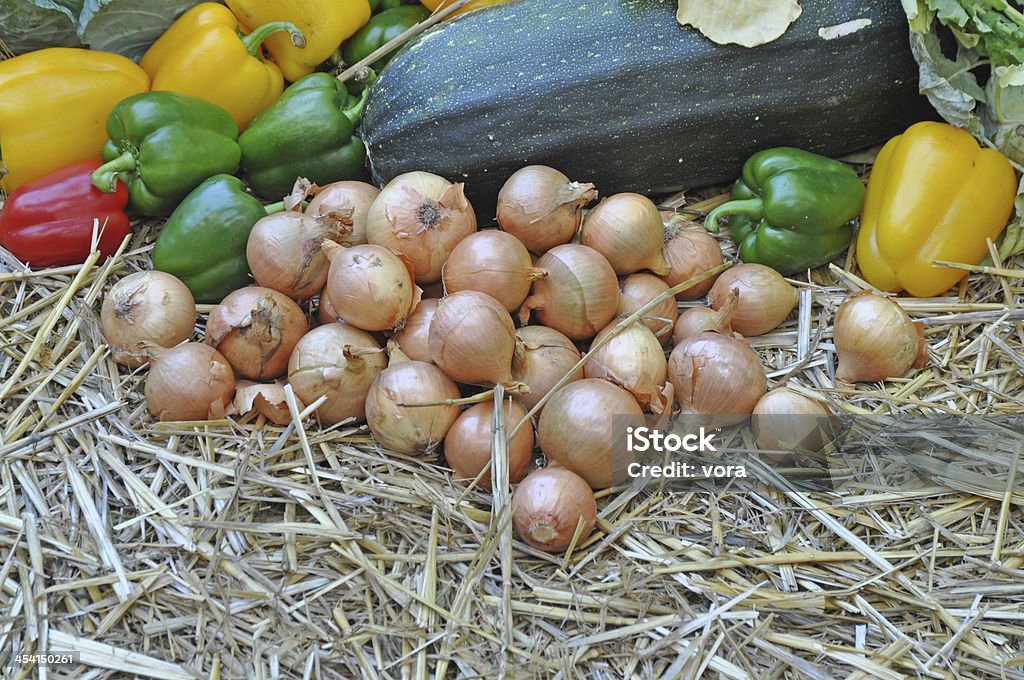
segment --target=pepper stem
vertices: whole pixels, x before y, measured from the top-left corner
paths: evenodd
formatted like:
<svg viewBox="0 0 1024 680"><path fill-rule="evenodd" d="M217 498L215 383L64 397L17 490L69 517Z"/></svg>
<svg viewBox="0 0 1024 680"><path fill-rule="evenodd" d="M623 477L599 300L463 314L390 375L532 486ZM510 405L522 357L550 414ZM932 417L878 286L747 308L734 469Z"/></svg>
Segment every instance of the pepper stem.
<svg viewBox="0 0 1024 680"><path fill-rule="evenodd" d="M285 211L286 207L286 202L282 200L278 202L264 206L267 215L271 215Z"/></svg>
<svg viewBox="0 0 1024 680"><path fill-rule="evenodd" d="M763 201L759 198L753 198L749 199L735 200L727 202L708 213L705 219L704 224L705 228L714 233L718 233L719 229L718 222L719 218L724 215L742 215L758 219L763 218Z"/></svg>
<svg viewBox="0 0 1024 680"><path fill-rule="evenodd" d="M306 38L299 28L291 22L279 21L265 24L255 29L247 35L240 38L250 56L257 57L262 44L269 36L279 32L286 31L290 32L292 44L299 49L304 48L306 44Z"/></svg>
<svg viewBox="0 0 1024 680"><path fill-rule="evenodd" d="M105 193L115 193L117 180L122 173L137 171L137 160L134 153L129 150L96 169L91 176L93 185Z"/></svg>
<svg viewBox="0 0 1024 680"><path fill-rule="evenodd" d="M347 109L343 109L342 112L351 122L354 127L358 123L366 103L370 88L376 80L376 75L372 69L366 69L368 74L365 80L363 89L358 101L351 107Z"/></svg>

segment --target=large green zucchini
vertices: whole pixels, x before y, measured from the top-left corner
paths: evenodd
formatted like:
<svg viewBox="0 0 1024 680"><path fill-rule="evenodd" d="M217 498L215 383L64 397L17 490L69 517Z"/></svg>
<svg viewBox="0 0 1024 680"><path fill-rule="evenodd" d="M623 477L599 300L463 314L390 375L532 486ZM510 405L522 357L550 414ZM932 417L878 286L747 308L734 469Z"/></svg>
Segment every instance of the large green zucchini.
<svg viewBox="0 0 1024 680"><path fill-rule="evenodd" d="M428 31L398 53L373 87L363 116L362 131L375 181L385 182L403 171L428 170L464 184L479 213L492 215L498 190L507 177L524 164L547 163L579 181L594 182L603 196L626 190L653 195L732 179L748 155L767 146L791 145L833 156L875 144L933 113L917 88L918 70L909 50L907 21L897 0L803 0L803 14L779 40L756 48L717 45L675 22L675 0L515 0L467 14ZM871 24L844 37L825 40L818 29L863 18Z"/></svg>

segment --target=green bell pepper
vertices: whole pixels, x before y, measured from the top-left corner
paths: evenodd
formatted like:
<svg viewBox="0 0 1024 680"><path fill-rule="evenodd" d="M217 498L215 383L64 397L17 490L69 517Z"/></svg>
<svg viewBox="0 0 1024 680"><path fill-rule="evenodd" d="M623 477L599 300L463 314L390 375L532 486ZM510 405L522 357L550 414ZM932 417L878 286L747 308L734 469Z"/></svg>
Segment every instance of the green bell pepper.
<svg viewBox="0 0 1024 680"><path fill-rule="evenodd" d="M284 209L283 202L266 207L248 191L241 180L231 175L219 174L205 180L186 197L168 218L156 242L152 255L154 268L174 275L184 282L198 303L216 303L229 293L252 283L246 252L248 237L256 222L267 215Z"/></svg>
<svg viewBox="0 0 1024 680"><path fill-rule="evenodd" d="M419 0L369 0L371 12L375 14L381 12L397 7L405 5L419 5Z"/></svg>
<svg viewBox="0 0 1024 680"><path fill-rule="evenodd" d="M241 154L237 141L238 129L230 114L212 103L187 95L165 91L139 93L118 103L107 118L106 129L109 138L102 151L104 163L92 176L93 185L106 193L113 192L118 178L128 186L129 207L144 216L168 215L187 194L204 180L218 173L232 173L238 166Z"/></svg>
<svg viewBox="0 0 1024 680"><path fill-rule="evenodd" d="M351 65L357 63L388 42L428 17L431 13L421 5L401 5L381 12L371 17L370 21L343 44L342 53L345 63ZM373 62L369 67L378 72L396 52L392 52Z"/></svg>
<svg viewBox="0 0 1024 680"><path fill-rule="evenodd" d="M796 148L780 147L757 152L743 166L742 177L732 186L732 200L711 211L705 221L705 227L717 233L719 219L728 215L732 240L738 245L740 258L745 262L764 264L787 276L829 263L849 246L854 231L850 222L860 214L866 189L855 171L843 163Z"/></svg>
<svg viewBox="0 0 1024 680"><path fill-rule="evenodd" d="M351 98L344 84L329 73L318 72L305 76L289 86L277 100L254 119L238 139L242 155L241 162L248 183L258 195L271 199L281 198L290 192L296 179L301 176L321 185L343 180L365 179L366 152L362 139L354 133L364 106L369 87L356 99Z"/></svg>

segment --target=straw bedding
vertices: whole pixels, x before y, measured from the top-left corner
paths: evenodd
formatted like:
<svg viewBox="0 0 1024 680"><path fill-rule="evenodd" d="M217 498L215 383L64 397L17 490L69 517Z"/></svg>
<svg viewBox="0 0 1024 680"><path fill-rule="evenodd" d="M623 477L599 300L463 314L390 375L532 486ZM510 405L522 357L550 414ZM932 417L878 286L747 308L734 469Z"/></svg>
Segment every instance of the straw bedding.
<svg viewBox="0 0 1024 680"><path fill-rule="evenodd" d="M1024 678L1024 500L1004 477L983 484L925 482L900 495L882 489L809 494L765 488L754 494L603 491L597 533L567 556L539 554L512 537L506 489L488 494L454 485L441 462L396 456L376 447L364 426L319 427L312 417L284 429L255 418L158 425L147 415L142 395L144 375L113 364L98 328L99 301L116 278L147 266L153 231L145 224L115 260L30 273L11 260L0 260L0 677L153 678L762 678ZM955 298L902 301L911 316L926 323L931 362L907 378L837 390L830 321L843 295L864 285L840 266L798 283L803 296L794 320L754 342L772 380L823 394L843 413L1024 413L1024 272L1018 262L997 263L995 274L973 274ZM84 665L43 670L14 662L13 654L40 650L80 651Z"/></svg>

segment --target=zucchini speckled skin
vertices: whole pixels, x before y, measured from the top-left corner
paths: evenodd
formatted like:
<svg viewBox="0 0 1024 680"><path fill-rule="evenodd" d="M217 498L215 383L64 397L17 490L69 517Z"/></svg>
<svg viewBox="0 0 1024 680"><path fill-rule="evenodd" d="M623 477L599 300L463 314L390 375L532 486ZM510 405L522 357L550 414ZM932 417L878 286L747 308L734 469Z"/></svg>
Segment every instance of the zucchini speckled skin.
<svg viewBox="0 0 1024 680"><path fill-rule="evenodd" d="M426 170L466 184L467 193L480 215L492 216L498 189L511 173L530 162L552 165L576 180L594 183L603 196L629 190L652 195L734 179L747 155L763 148L787 144L832 156L875 144L934 114L917 89L918 70L909 50L907 21L897 0L803 0L803 14L780 39L759 47L718 46L676 22L674 0L514 0L459 17L424 33L395 57L372 88L361 127L375 181L385 182L403 171ZM818 29L865 18L871 24L849 35L826 41Z"/></svg>

